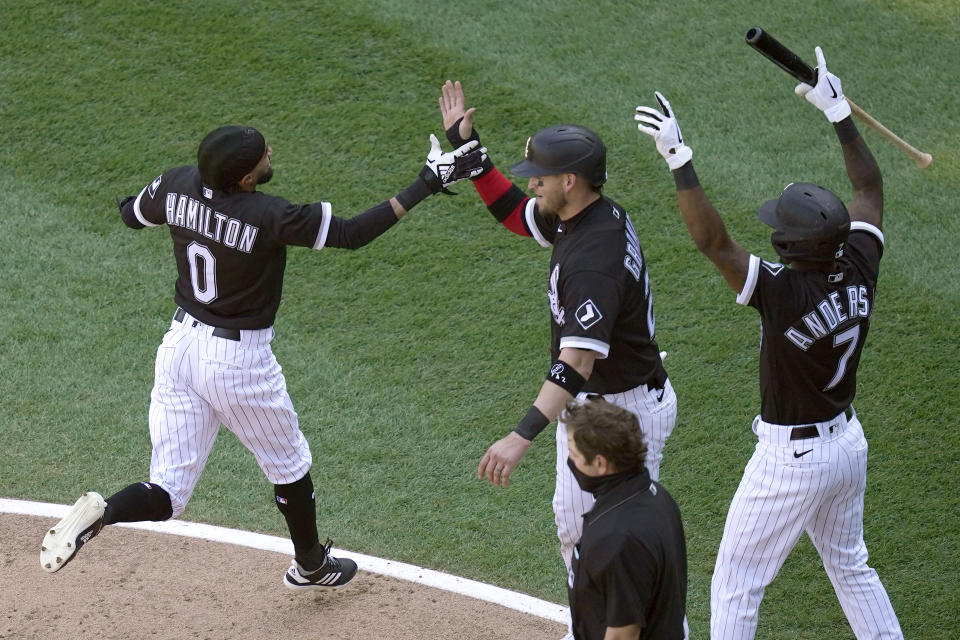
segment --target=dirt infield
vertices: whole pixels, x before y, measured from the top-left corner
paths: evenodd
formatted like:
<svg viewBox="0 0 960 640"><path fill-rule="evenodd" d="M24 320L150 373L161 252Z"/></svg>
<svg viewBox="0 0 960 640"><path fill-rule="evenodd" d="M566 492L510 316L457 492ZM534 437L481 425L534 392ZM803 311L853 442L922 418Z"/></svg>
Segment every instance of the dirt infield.
<svg viewBox="0 0 960 640"><path fill-rule="evenodd" d="M171 535L116 527L106 528L70 565L53 575L39 568L39 545L46 528L55 523L56 519L0 513L0 616L0 638L54 640L72 638L175 640L261 640L279 638L352 640L383 639L410 640L455 638L459 640L502 639L557 640L567 631L563 625L483 601L363 571L346 587L326 592L292 593L280 584L290 558L277 553Z"/></svg>

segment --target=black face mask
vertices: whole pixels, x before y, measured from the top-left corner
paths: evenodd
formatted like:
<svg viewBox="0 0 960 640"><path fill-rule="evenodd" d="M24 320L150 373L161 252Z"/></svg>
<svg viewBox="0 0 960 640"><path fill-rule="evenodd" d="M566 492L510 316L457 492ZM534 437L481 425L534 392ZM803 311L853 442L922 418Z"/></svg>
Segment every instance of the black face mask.
<svg viewBox="0 0 960 640"><path fill-rule="evenodd" d="M574 476L578 484L583 491L593 493L603 485L611 476L590 476L585 474L578 469L571 458L568 457L567 464Z"/></svg>

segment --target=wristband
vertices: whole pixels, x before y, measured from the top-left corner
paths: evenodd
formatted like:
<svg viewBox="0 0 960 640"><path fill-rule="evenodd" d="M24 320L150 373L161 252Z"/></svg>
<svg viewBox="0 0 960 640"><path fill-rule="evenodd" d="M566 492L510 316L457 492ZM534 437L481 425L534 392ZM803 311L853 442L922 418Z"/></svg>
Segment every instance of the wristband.
<svg viewBox="0 0 960 640"><path fill-rule="evenodd" d="M447 138L454 148L458 148L470 141L477 141L478 145L478 149L481 146L476 127L472 127L471 136L467 139L462 138L459 133L459 125L463 119L462 117L444 132ZM474 180L490 172L494 166L488 155L481 163L482 172L470 178Z"/></svg>
<svg viewBox="0 0 960 640"><path fill-rule="evenodd" d="M550 422L536 406L531 406L527 413L521 420L514 430L515 433L528 440L533 440Z"/></svg>
<svg viewBox="0 0 960 640"><path fill-rule="evenodd" d="M456 148L458 148L470 141L475 140L479 142L479 138L475 126L472 129L470 138L466 139L462 138L459 133L459 127L464 117L460 117L450 128L446 129L445 134L449 142Z"/></svg>
<svg viewBox="0 0 960 640"><path fill-rule="evenodd" d="M587 382L580 373L572 366L558 359L553 362L547 375L546 380L559 386L575 397Z"/></svg>
<svg viewBox="0 0 960 640"><path fill-rule="evenodd" d="M400 204L406 211L410 211L414 206L431 195L440 191L442 185L434 189L429 182L431 177L435 182L439 183L439 179L426 165L421 171L418 177L407 187L397 194L396 198Z"/></svg>
<svg viewBox="0 0 960 640"><path fill-rule="evenodd" d="M676 190L680 191L694 188L700 185L698 178L693 168L692 160L672 172L675 182Z"/></svg>

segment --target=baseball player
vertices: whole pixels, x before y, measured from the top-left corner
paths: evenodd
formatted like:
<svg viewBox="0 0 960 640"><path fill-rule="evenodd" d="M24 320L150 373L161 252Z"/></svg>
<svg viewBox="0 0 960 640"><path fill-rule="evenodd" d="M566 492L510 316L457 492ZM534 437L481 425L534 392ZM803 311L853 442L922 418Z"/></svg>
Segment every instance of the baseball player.
<svg viewBox="0 0 960 640"><path fill-rule="evenodd" d="M508 435L491 445L478 465L478 476L500 486L507 486L511 472L537 436L572 398L599 395L635 414L648 446L646 464L653 479L658 477L663 447L676 422L677 402L654 337L654 317L650 280L639 237L625 209L601 193L606 177L606 149L597 134L581 126L562 125L543 128L528 140L524 160L509 169L513 174L527 178L532 197L522 192L485 159L483 173L474 179L474 186L496 220L517 235L532 238L542 247L552 247L547 291L551 320L551 362L540 390L531 408ZM553 503L563 559L568 571L568 585L574 543L580 538L583 514L594 504L593 495L580 489L567 465L568 451L566 427L559 419L556 434L556 485ZM466 109L462 84L445 82L439 102L448 139L460 144L480 140L472 124L475 108Z"/></svg>
<svg viewBox="0 0 960 640"><path fill-rule="evenodd" d="M572 570L574 577L569 597L574 637L580 640L685 640L688 634L685 613L687 578L687 563L684 531L678 506L664 487L651 479L645 464L646 447L635 415L596 396L582 403L572 401L562 415L567 431L570 456L567 462L580 487L596 497L595 505L584 516L583 535L575 547Z"/></svg>
<svg viewBox="0 0 960 640"><path fill-rule="evenodd" d="M152 451L149 482L133 483L105 500L95 492L84 493L65 517L45 534L39 561L44 570L55 573L73 559L77 551L106 525L122 522L166 520L182 514L204 467L221 423L234 433L251 452L268 480L274 485L276 503L288 525L296 556L283 578L284 585L293 590L338 587L351 581L357 569L355 562L330 556L331 541L319 543L309 447L302 433L279 365L271 349L274 320L281 297L287 246L358 249L388 230L416 204L460 179L479 173L483 154L475 142L444 154L433 134L426 164L414 182L395 196L348 220L335 216L330 202L297 205L257 190L272 178L272 149L253 127L225 126L210 132L198 146L197 166L181 166L164 172L140 191L118 203L123 223L134 229L168 226L178 271L174 297L178 306L158 351L149 414Z"/></svg>
<svg viewBox="0 0 960 640"><path fill-rule="evenodd" d="M877 276L884 243L882 230L883 193L881 171L853 122L838 78L828 71L821 48L817 47L818 77L816 85L799 84L795 90L825 114L837 133L854 195L848 208L833 192L811 183L790 183L778 198L762 204L758 218L775 229L770 239L782 262L772 263L750 254L728 236L723 222L700 185L691 161L692 151L684 142L669 102L657 92L660 108L637 107L638 128L655 139L657 149L673 172L681 214L698 248L715 264L742 304L755 308L760 314L762 330L760 357L761 409L751 428L759 440L730 506L712 580L711 603L711 637L715 639L753 639L761 597L803 532L807 533L819 554L856 638L903 638L898 620L875 570L868 566L863 534L863 504L866 481L867 441L852 403L856 390L856 373L874 307Z"/></svg>

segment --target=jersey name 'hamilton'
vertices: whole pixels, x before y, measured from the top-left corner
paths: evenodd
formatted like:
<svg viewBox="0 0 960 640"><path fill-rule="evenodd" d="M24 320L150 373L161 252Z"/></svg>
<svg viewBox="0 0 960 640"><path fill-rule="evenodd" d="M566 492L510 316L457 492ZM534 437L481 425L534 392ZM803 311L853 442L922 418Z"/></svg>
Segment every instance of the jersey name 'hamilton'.
<svg viewBox="0 0 960 640"><path fill-rule="evenodd" d="M230 217L203 204L189 195L170 192L166 194L165 208L167 226L179 226L196 232L204 237L245 253L251 253L259 228Z"/></svg>

